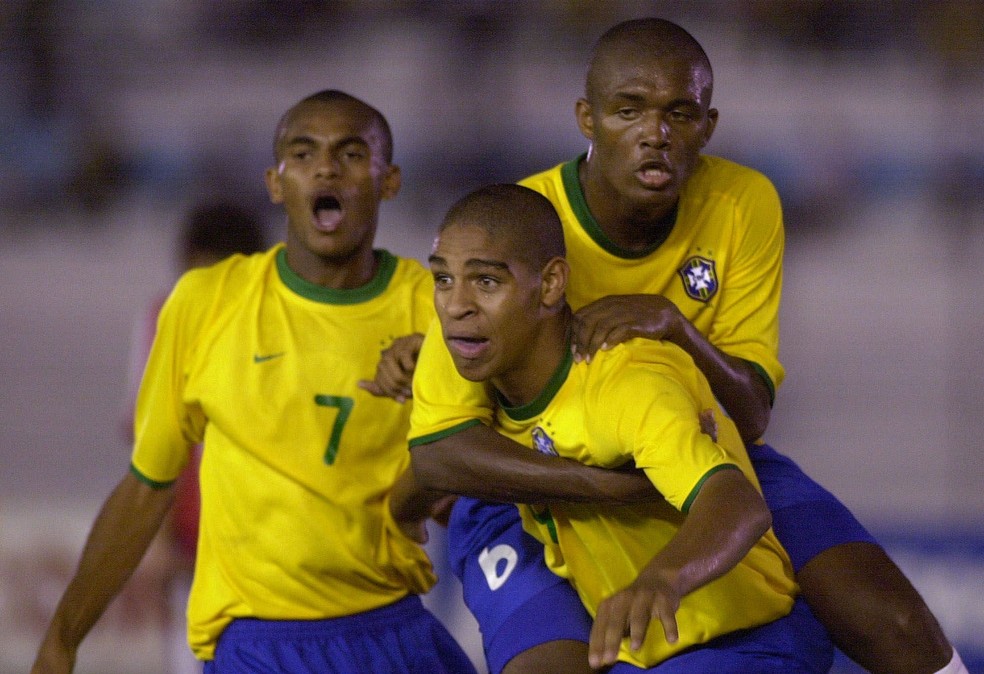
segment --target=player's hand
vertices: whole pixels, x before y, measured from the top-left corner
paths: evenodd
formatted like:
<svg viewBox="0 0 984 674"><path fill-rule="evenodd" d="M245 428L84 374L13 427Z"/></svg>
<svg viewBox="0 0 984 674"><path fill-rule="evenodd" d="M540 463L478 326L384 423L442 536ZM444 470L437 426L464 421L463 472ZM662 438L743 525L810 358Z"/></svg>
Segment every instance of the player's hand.
<svg viewBox="0 0 984 674"><path fill-rule="evenodd" d="M676 643L678 639L678 629L675 615L680 603L680 596L669 579L645 568L632 584L601 602L591 631L589 645L589 663L594 669L617 662L620 644L624 637L630 637L630 648L635 651L641 648L651 621L659 619L668 643Z"/></svg>
<svg viewBox="0 0 984 674"><path fill-rule="evenodd" d="M382 351L374 380L360 380L358 386L375 396L392 398L401 404L412 397L412 377L424 336L419 332L394 339L391 345Z"/></svg>
<svg viewBox="0 0 984 674"><path fill-rule="evenodd" d="M718 427L715 415L713 409L708 408L703 410L699 414L699 422L702 433L708 435L713 441L717 442L718 432Z"/></svg>
<svg viewBox="0 0 984 674"><path fill-rule="evenodd" d="M674 341L674 336L682 332L682 322L687 320L672 302L661 295L647 294L606 296L583 307L574 314L573 347L575 361L588 360L599 350L604 350L634 338L641 337L649 339Z"/></svg>

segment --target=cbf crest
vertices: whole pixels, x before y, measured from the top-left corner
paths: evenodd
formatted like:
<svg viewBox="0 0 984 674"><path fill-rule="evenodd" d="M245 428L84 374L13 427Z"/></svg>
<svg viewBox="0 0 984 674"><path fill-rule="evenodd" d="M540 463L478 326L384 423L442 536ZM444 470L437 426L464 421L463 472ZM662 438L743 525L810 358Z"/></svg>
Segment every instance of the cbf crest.
<svg viewBox="0 0 984 674"><path fill-rule="evenodd" d="M686 261L678 271L683 281L684 288L687 295L696 300L706 302L710 300L717 292L719 285L714 261L700 256L693 256Z"/></svg>
<svg viewBox="0 0 984 674"><path fill-rule="evenodd" d="M547 434L545 430L540 426L536 426L531 432L534 448L541 453L552 456L558 456L552 440Z"/></svg>

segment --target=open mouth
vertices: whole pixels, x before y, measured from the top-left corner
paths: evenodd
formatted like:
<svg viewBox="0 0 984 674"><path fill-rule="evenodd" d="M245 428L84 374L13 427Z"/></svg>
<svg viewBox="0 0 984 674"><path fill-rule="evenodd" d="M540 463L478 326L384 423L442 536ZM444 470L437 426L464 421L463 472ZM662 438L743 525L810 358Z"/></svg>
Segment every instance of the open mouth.
<svg viewBox="0 0 984 674"><path fill-rule="evenodd" d="M340 223L342 218L342 210L341 205L338 199L331 195L323 195L316 198L313 209L316 225L318 229L326 232L331 232L336 230Z"/></svg>
<svg viewBox="0 0 984 674"><path fill-rule="evenodd" d="M485 338L465 336L447 336L446 341L450 349L462 357L468 359L474 359L483 353L488 346L489 340Z"/></svg>
<svg viewBox="0 0 984 674"><path fill-rule="evenodd" d="M661 162L652 161L643 163L636 171L635 175L645 187L652 189L659 189L665 187L672 180L673 175L668 166Z"/></svg>

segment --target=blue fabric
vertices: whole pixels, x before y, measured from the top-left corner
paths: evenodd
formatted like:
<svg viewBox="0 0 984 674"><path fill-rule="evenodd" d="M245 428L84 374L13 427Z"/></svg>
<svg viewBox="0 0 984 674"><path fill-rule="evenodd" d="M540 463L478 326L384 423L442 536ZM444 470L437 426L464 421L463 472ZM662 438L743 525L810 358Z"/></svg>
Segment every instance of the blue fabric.
<svg viewBox="0 0 984 674"><path fill-rule="evenodd" d="M220 636L214 659L205 663L204 674L476 674L471 661L445 628L424 606L415 594L389 606L356 615L332 619L301 621L273 621L253 619L235 619Z"/></svg>
<svg viewBox="0 0 984 674"><path fill-rule="evenodd" d="M516 655L536 645L560 639L589 641L591 618L568 582L551 572L544 563L542 544L523 530L520 517L515 505L486 502L462 497L455 503L448 526L449 560L453 571L462 583L464 601L479 623L487 662L492 674L497 674ZM484 551L486 555L485 566L478 560Z"/></svg>
<svg viewBox="0 0 984 674"><path fill-rule="evenodd" d="M773 519L773 530L790 557L795 573L820 552L844 543L863 541L877 544L876 540L843 504L828 491L806 475L796 463L766 444L748 444L747 450Z"/></svg>
<svg viewBox="0 0 984 674"><path fill-rule="evenodd" d="M651 668L643 669L624 663L616 663L607 674L638 674L642 672L658 674L822 674L829 671L833 663L834 649L825 630L815 618L803 599L796 600L791 614L760 627L733 632L670 658Z"/></svg>

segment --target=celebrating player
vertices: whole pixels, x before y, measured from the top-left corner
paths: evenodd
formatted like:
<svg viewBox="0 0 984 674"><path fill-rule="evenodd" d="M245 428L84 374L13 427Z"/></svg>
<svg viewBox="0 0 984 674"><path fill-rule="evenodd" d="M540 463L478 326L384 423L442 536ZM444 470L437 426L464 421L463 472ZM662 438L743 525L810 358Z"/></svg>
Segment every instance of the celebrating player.
<svg viewBox="0 0 984 674"><path fill-rule="evenodd" d="M638 19L615 25L596 44L587 73L584 97L577 102L575 119L590 144L587 154L521 181L553 202L563 223L571 274L567 297L576 311L573 341L577 359L586 359L621 342L637 337L674 342L692 356L742 435L772 515L774 531L792 559L797 580L811 608L843 651L872 672L915 673L966 671L928 607L891 559L844 505L763 440L774 395L785 373L778 359L778 319L784 234L779 199L770 181L756 171L701 152L717 126L718 112L710 106L714 78L705 52L692 36L675 24L661 19ZM524 572L540 558L519 531L518 517L509 506L466 498L456 503L449 526L450 554L465 579L465 599L482 626L486 654L494 671L539 672L586 637L572 621L530 621L529 616L557 615L564 589L540 573L541 586ZM480 423L448 436L411 429L415 473L424 486L487 499L536 499L537 488L553 488L544 459L529 460L504 438ZM438 333L426 338L413 380L414 412L412 420L444 418L448 429L473 419L492 420L492 406L482 387L459 377ZM482 582L493 549L513 561L504 577L493 574ZM526 664L538 650L549 655Z"/></svg>
<svg viewBox="0 0 984 674"><path fill-rule="evenodd" d="M61 600L41 646L32 672L70 672L81 641L132 571L163 520L191 443L202 442L200 542L189 603L189 644L208 672L396 671L455 674L475 671L465 654L417 596L435 583L429 561L420 546L401 534L388 517L387 493L410 462L405 441L409 409L393 400L371 396L356 386L377 364L371 345L387 346L395 336L420 332L433 315L431 278L420 264L373 248L380 203L396 195L401 183L388 123L376 109L344 93L330 89L306 98L285 112L275 131L275 165L265 172L270 198L287 212L286 244L252 256L241 256L182 275L163 309L137 402L134 445L130 469L103 506L90 535L78 569Z"/></svg>

